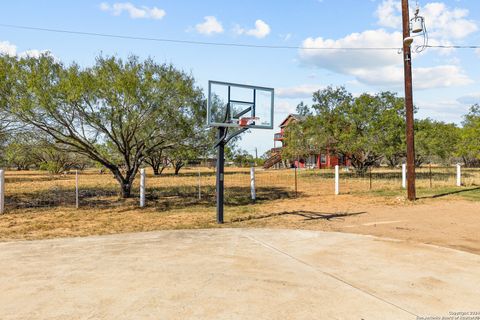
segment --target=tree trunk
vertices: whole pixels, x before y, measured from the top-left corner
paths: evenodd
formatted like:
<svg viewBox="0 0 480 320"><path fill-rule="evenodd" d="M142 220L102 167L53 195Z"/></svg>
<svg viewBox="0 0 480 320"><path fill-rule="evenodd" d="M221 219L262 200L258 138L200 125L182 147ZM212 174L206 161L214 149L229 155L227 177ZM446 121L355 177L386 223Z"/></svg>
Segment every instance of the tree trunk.
<svg viewBox="0 0 480 320"><path fill-rule="evenodd" d="M126 199L131 197L131 184L127 182L122 182L121 185L121 192L122 198Z"/></svg>
<svg viewBox="0 0 480 320"><path fill-rule="evenodd" d="M372 156L367 156L363 155L357 156L353 155L350 157L351 163L352 165L355 170L356 174L359 175L363 176L364 175L368 172L369 168L375 166L380 159L378 157Z"/></svg>
<svg viewBox="0 0 480 320"><path fill-rule="evenodd" d="M391 156L386 156L387 161L387 165L391 168L395 168L399 166L401 157L403 157L400 155L389 155Z"/></svg>
<svg viewBox="0 0 480 320"><path fill-rule="evenodd" d="M480 165L480 159L473 158L462 156L462 159L466 167L471 168L479 167Z"/></svg>
<svg viewBox="0 0 480 320"><path fill-rule="evenodd" d="M179 173L179 172L184 165L183 162L178 162L180 163L175 164L175 175L178 175Z"/></svg>
<svg viewBox="0 0 480 320"><path fill-rule="evenodd" d="M420 167L422 166L425 161L425 158L419 155L415 157L415 167L419 168Z"/></svg>
<svg viewBox="0 0 480 320"><path fill-rule="evenodd" d="M125 177L122 176L120 169L117 168L115 169L110 168L114 175L115 179L119 182L120 186L120 193L121 197L125 199L131 197L131 191L135 174L128 175Z"/></svg>
<svg viewBox="0 0 480 320"><path fill-rule="evenodd" d="M167 166L166 167L165 162L159 159L148 159L150 160L145 162L150 165L152 168L155 176L157 176L161 175Z"/></svg>
<svg viewBox="0 0 480 320"><path fill-rule="evenodd" d="M166 168L166 166L158 164L160 165L156 166L151 166L153 170L155 176L160 176Z"/></svg>
<svg viewBox="0 0 480 320"><path fill-rule="evenodd" d="M179 170L180 172L181 167L175 167L175 175L179 175Z"/></svg>

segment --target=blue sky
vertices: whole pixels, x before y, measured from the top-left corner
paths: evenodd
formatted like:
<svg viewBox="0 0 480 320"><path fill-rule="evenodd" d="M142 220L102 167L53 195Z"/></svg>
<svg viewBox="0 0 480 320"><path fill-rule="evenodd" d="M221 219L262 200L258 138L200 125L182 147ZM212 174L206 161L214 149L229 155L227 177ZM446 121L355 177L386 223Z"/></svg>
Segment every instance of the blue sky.
<svg viewBox="0 0 480 320"><path fill-rule="evenodd" d="M246 44L316 47L401 47L399 0L247 0L239 1L210 0L160 0L98 1L18 0L1 2L0 23L38 27L136 36L212 42L230 42ZM151 56L159 62L168 62L194 75L199 86L205 88L209 79L274 87L276 91L276 126L301 101L310 102L311 93L328 85L343 85L354 94L387 90L402 93L402 56L394 51L354 52L287 49L264 49L220 47L114 39L23 30L0 27L0 51L20 55L30 50L30 55L46 49L66 63L76 61L83 65L91 65L98 54L125 56L133 54L143 57ZM420 108L417 117L429 117L445 121L459 122L472 103L480 101L480 51L427 49L424 53L414 55L415 104ZM480 45L480 2L475 0L445 0L441 1L419 1L421 12L425 17L430 34L430 44ZM260 154L273 146L273 131L255 131L244 135L241 146L251 153L257 146ZM411 6L415 7L415 1L410 1Z"/></svg>

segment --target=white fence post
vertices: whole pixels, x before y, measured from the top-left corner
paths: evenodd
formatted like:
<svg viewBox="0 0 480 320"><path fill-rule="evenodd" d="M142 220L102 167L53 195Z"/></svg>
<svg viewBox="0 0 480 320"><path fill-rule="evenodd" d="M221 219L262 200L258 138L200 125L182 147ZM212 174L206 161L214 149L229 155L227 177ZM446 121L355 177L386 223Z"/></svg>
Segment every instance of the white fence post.
<svg viewBox="0 0 480 320"><path fill-rule="evenodd" d="M140 207L145 207L145 169L141 169L140 172Z"/></svg>
<svg viewBox="0 0 480 320"><path fill-rule="evenodd" d="M251 185L251 198L254 202L256 199L255 182L255 168L253 167L252 166L250 171Z"/></svg>
<svg viewBox="0 0 480 320"><path fill-rule="evenodd" d="M461 179L461 164L457 164L457 184L456 182L457 187L461 187L462 186Z"/></svg>
<svg viewBox="0 0 480 320"><path fill-rule="evenodd" d="M339 189L339 167L337 164L335 167L335 195L339 195L340 194Z"/></svg>
<svg viewBox="0 0 480 320"><path fill-rule="evenodd" d="M78 171L77 169L75 173L76 175L75 180L76 196L76 209L80 208L79 207L79 182Z"/></svg>
<svg viewBox="0 0 480 320"><path fill-rule="evenodd" d="M406 163L402 164L402 188L405 189L406 189L407 175L406 168L406 164L404 164Z"/></svg>
<svg viewBox="0 0 480 320"><path fill-rule="evenodd" d="M5 209L5 200L4 196L5 190L5 177L4 170L0 170L0 214L3 214Z"/></svg>

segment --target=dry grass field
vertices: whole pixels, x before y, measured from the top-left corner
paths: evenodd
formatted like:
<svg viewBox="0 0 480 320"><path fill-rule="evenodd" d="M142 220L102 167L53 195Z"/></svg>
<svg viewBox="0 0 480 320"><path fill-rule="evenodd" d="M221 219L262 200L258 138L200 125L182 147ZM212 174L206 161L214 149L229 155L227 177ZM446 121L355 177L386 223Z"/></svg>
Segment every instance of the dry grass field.
<svg viewBox="0 0 480 320"><path fill-rule="evenodd" d="M352 172L341 171L340 196L334 196L333 170L298 170L296 190L294 170L256 170L257 201L253 203L250 198L250 180L249 169L228 168L225 176L226 194L225 223L222 227L257 227L307 229L368 234L446 246L480 254L480 186L480 169L465 169L463 173L463 187L455 187L455 168L434 168L425 168L418 170L418 200L414 205L405 200L405 191L401 189L401 174L399 170L376 169L362 177L355 176ZM109 173L100 174L92 169L79 174L80 208L75 209L75 174L53 176L37 171L6 171L6 214L0 216L0 239L4 241L16 239L36 239L172 229L212 228L220 226L215 224L215 177L213 168L187 168L177 177L169 170L157 178L147 171L147 208L138 208L138 178L134 187L134 198L124 200L117 197L118 185Z"/></svg>

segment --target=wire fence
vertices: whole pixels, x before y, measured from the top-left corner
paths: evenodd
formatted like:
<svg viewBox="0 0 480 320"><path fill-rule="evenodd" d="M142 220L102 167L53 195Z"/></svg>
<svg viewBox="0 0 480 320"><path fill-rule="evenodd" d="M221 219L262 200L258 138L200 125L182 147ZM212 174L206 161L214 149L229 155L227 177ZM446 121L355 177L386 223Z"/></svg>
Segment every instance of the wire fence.
<svg viewBox="0 0 480 320"><path fill-rule="evenodd" d="M110 173L101 173L96 170L85 170L76 176L75 172L59 175L52 175L39 171L5 171L5 195L4 206L6 211L14 211L19 209L76 207L85 208L106 208L139 205L139 177L134 180L131 199L120 199L119 194L119 184ZM161 211L185 208L193 206L215 207L215 168L184 168L178 176L168 169L161 176L155 176L147 168L146 185L146 206L156 208ZM302 169L266 170L255 168L255 185L256 201L261 202L301 197L332 195L335 189L335 173L333 169ZM351 169L341 168L339 176L339 194L373 194L378 193L387 195L402 194L402 169L375 168L363 174L358 174ZM416 185L419 190L426 190L434 192L453 191L457 190L457 167L421 167L416 169ZM239 206L252 204L251 191L251 176L249 168L225 168L225 205ZM480 168L462 168L461 176L462 188L480 186Z"/></svg>

